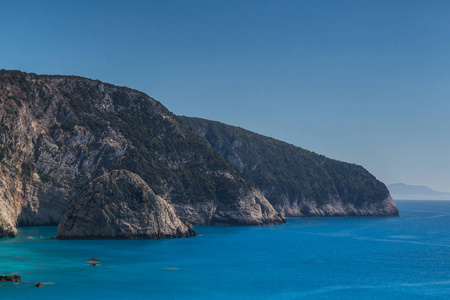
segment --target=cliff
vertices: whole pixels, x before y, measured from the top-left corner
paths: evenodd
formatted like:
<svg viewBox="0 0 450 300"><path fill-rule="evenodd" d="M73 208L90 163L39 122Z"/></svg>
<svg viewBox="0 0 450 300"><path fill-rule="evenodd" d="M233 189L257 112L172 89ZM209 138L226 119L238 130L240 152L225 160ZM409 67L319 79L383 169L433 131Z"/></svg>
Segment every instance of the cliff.
<svg viewBox="0 0 450 300"><path fill-rule="evenodd" d="M150 187L137 175L125 170L115 170L96 179L87 185L70 205L68 210L63 216L58 228L58 238L66 239L87 238L145 238L154 239L187 237L196 235L191 225L185 224L176 216L172 206L162 198L154 194Z"/></svg>
<svg viewBox="0 0 450 300"><path fill-rule="evenodd" d="M282 212L286 217L319 216L398 216L398 210L390 195L387 187L362 167L357 165L333 160L298 147L236 127L213 121L198 118L180 117L182 121L208 142L214 150L241 171L242 176L262 191L264 195L278 212Z"/></svg>
<svg viewBox="0 0 450 300"><path fill-rule="evenodd" d="M171 207L180 221L198 225L257 225L280 224L285 222L283 215L291 217L308 216L398 216L398 211L385 185L360 166L337 161L271 138L262 136L240 128L202 119L175 116L160 103L142 92L89 79L72 76L52 76L0 70L0 237L14 237L18 225L58 225L64 213L68 212L61 225L61 236L70 236L71 225L82 233L80 222L81 214L70 204L85 207L90 194L80 195L114 170L123 169L142 179L153 195ZM146 235L139 224L131 230L133 236ZM107 214L122 216L121 211L103 211ZM147 220L157 212L148 211ZM114 223L116 229L122 227Z"/></svg>
<svg viewBox="0 0 450 300"><path fill-rule="evenodd" d="M141 92L85 78L70 76L51 76L0 70L0 236L15 236L16 226L27 225L57 225L69 206L84 187L97 178L117 169L129 170L142 178L155 193L172 205L180 219L195 225L233 224L238 225L257 225L278 224L284 221L258 189L242 177L239 171L212 150L207 143L186 126L160 103Z"/></svg>

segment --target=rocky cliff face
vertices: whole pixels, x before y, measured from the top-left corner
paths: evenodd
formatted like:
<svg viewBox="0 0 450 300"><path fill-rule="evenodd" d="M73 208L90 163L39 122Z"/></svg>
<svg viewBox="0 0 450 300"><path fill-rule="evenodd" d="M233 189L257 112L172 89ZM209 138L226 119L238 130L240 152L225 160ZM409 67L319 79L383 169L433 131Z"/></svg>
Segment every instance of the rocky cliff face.
<svg viewBox="0 0 450 300"><path fill-rule="evenodd" d="M260 225L281 223L284 219L279 215L255 187L243 178L241 174L225 160L214 152L204 140L200 138L157 101L138 91L84 78L69 76L42 76L15 71L0 70L0 236L15 236L16 225L56 225L69 206L69 202L91 181L115 169L126 169L139 175L155 193L174 205L182 220L205 225L223 224Z"/></svg>
<svg viewBox="0 0 450 300"><path fill-rule="evenodd" d="M0 237L11 237L15 235L17 225L56 225L83 188L98 178L114 170L123 169L134 173L142 179L156 195L168 201L181 221L199 225L262 225L283 223L285 216L397 216L398 211L386 187L362 167L333 160L300 148L235 127L207 120L175 116L157 101L138 91L75 76L48 76L0 70Z"/></svg>
<svg viewBox="0 0 450 300"><path fill-rule="evenodd" d="M289 217L316 216L398 216L398 210L385 185L379 181L361 166L333 160L298 147L236 127L212 121L197 118L179 117L182 121L208 142L215 151L239 169L243 177L259 188L276 210Z"/></svg>
<svg viewBox="0 0 450 300"><path fill-rule="evenodd" d="M136 174L125 170L115 170L94 180L85 187L80 194L71 204L69 209L63 216L58 228L58 238L70 239L83 238L148 238L153 239L187 237L196 235L191 225L183 223L176 215L171 205L154 193L145 181Z"/></svg>
<svg viewBox="0 0 450 300"><path fill-rule="evenodd" d="M189 204L182 204L184 205L175 204L174 207L177 214L181 219L191 220L197 224L230 225L245 225L258 226L267 224L267 220L271 220L272 224L282 224L286 222L282 214L278 213L258 189L253 189L240 194L237 200L217 202Z"/></svg>

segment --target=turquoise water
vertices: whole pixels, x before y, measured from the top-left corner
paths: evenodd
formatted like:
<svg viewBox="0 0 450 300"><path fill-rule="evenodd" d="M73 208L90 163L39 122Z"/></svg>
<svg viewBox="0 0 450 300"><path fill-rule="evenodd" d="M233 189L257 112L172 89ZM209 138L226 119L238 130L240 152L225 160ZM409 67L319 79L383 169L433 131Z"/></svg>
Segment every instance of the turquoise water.
<svg viewBox="0 0 450 300"><path fill-rule="evenodd" d="M20 229L18 238L0 240L0 274L20 274L23 280L19 283L0 283L0 297L11 299L235 299L406 299L450 299L450 201L397 201L401 218L329 218L289 219L286 225L263 227L195 227L200 236L194 238L167 240L126 240L64 241L47 239L56 234L56 227L29 227ZM99 267L90 267L85 261L92 257L99 258L101 262ZM32 288L39 281L45 286L40 289Z"/></svg>

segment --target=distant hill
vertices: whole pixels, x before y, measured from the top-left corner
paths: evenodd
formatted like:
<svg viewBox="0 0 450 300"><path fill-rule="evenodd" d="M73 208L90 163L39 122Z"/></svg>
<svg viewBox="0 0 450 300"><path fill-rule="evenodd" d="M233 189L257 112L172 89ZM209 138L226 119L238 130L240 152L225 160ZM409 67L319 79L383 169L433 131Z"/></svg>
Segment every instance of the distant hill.
<svg viewBox="0 0 450 300"><path fill-rule="evenodd" d="M391 194L394 199L400 199L421 200L450 200L450 193L437 191L430 188L426 186L418 185L410 185L402 183L398 183L394 184L387 185Z"/></svg>

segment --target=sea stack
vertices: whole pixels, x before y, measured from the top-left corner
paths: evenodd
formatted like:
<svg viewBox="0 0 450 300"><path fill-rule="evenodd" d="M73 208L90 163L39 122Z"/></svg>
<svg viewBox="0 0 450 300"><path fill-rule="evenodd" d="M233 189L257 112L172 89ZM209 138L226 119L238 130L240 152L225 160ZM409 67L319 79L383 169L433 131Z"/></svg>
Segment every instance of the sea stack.
<svg viewBox="0 0 450 300"><path fill-rule="evenodd" d="M196 235L190 224L184 223L176 216L173 207L161 197L157 196L143 179L136 174L125 170L115 170L107 174L99 177L87 185L80 194L71 204L69 209L63 216L58 228L58 238L65 239L120 238L124 239L143 238L154 239L188 237Z"/></svg>

